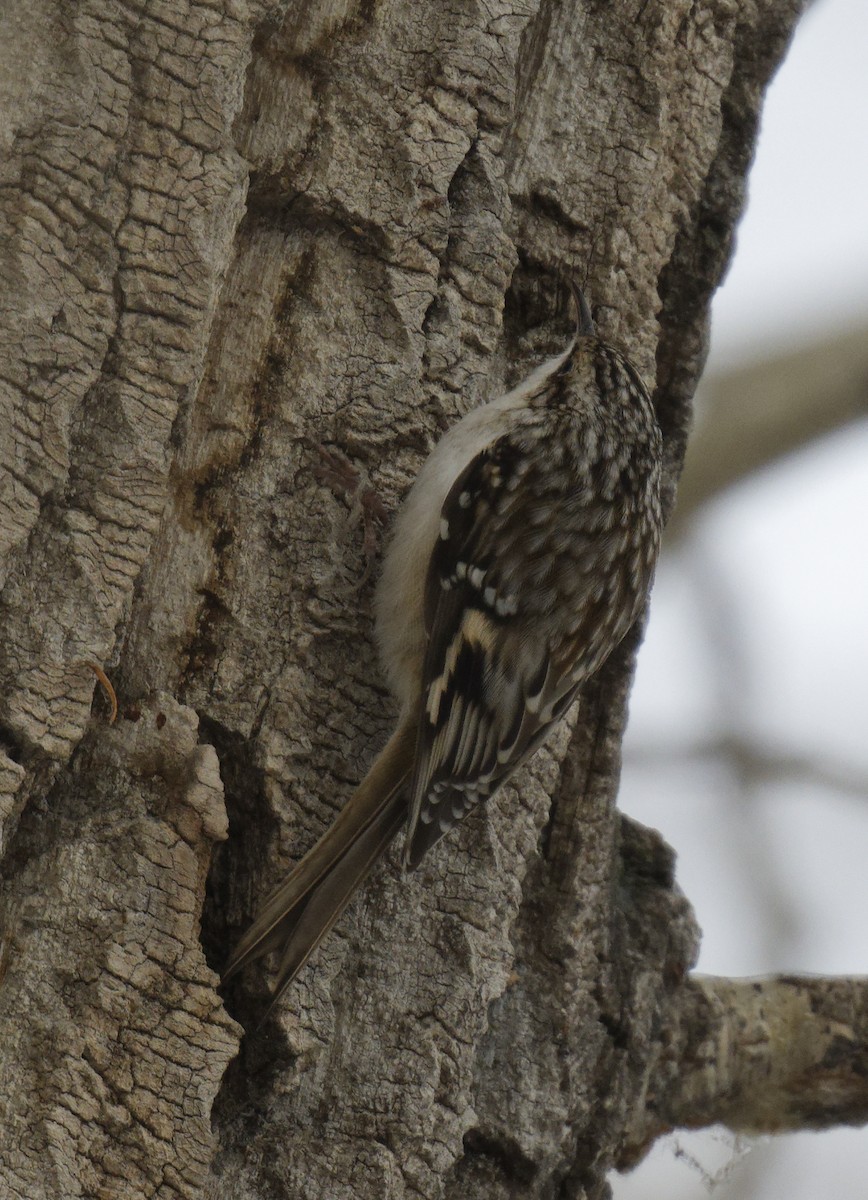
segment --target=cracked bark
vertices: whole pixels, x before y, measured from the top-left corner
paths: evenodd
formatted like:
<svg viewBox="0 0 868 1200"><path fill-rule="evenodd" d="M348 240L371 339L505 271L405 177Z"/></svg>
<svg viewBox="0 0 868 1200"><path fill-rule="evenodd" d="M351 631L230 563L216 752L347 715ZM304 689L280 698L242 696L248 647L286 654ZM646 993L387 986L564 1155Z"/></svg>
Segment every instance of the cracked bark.
<svg viewBox="0 0 868 1200"><path fill-rule="evenodd" d="M222 1006L214 971L264 891L323 828L386 736L393 713L377 675L371 639L368 517L392 509L434 437L563 340L561 274L583 278L606 336L626 343L650 382L667 440L667 497L672 500L705 344L708 300L728 257L763 91L798 16L798 1L452 5L34 2L4 17L2 89L2 483L0 487L0 805L2 872L0 979L0 1179L5 1194L42 1197L601 1197L610 1165L632 1161L666 1124L742 1118L722 1097L756 1051L754 993L690 980L698 933L664 845L613 808L635 635L587 691L581 710L527 771L405 880L393 861L376 875L291 991L276 1023L240 1042L266 981L250 971ZM89 661L103 664L119 693L120 717L111 727ZM829 1042L819 1031L798 1063L804 1080L829 1066ZM787 1102L782 1121L812 1123L819 1110ZM346 464L347 489L323 477L323 462ZM770 1037L780 1074L785 1080L787 1046Z"/></svg>

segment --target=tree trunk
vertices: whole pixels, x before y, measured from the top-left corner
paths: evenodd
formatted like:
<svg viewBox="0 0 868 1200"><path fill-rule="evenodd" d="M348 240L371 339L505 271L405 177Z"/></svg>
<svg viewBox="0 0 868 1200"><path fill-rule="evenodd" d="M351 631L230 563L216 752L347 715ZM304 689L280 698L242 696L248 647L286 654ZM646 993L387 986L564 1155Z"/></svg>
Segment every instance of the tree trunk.
<svg viewBox="0 0 868 1200"><path fill-rule="evenodd" d="M635 634L587 690L577 711L527 769L405 878L392 854L288 993L275 1021L255 1031L268 976L251 969L222 1004L216 970L264 894L328 823L385 739L395 714L378 674L371 634L371 581L384 523L435 438L469 408L518 378L567 336L565 275L584 282L603 335L626 346L652 388L667 447L666 503L671 506L706 338L708 301L728 258L764 87L785 49L801 0L531 3L297 3L32 0L2 16L2 376L0 808L3 883L0 973L0 1185L23 1197L400 1198L598 1197L609 1167L634 1161L664 1126L715 1119L772 1128L771 1110L714 1101L737 1077L742 1007L757 1029L757 1001L726 982L689 979L699 936L663 843L614 809ZM843 1103L781 1112L782 1125L861 1119ZM835 1039L866 1037L859 989L834 1017ZM114 725L91 662L112 678L121 709ZM826 1024L799 1067L822 1069L830 1044ZM794 1008L780 988L762 1001Z"/></svg>

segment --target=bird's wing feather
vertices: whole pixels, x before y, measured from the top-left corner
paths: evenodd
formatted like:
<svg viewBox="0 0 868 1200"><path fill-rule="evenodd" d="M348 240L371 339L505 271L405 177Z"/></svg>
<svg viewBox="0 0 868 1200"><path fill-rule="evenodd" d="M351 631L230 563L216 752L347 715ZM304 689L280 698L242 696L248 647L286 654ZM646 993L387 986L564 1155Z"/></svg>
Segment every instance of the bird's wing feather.
<svg viewBox="0 0 868 1200"><path fill-rule="evenodd" d="M506 519L519 530L530 515L522 498L529 493L513 483L523 455L507 433L476 456L454 483L443 505L440 537L431 559L426 587L427 643L406 856L411 865L474 804L489 795L541 744L554 721L564 712L576 690L570 667L543 631L543 624L524 612L517 580L501 571L490 535L494 524L502 535ZM490 520L495 508L499 519Z"/></svg>

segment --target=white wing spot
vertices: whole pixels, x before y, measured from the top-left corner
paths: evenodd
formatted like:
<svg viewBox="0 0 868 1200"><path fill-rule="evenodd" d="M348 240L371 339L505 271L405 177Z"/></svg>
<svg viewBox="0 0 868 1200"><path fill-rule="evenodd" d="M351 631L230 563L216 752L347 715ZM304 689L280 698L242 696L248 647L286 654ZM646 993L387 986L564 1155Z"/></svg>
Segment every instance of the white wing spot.
<svg viewBox="0 0 868 1200"><path fill-rule="evenodd" d="M463 491L459 494L458 503L461 508L465 509L469 507L471 503L471 494L467 491Z"/></svg>
<svg viewBox="0 0 868 1200"><path fill-rule="evenodd" d="M483 580L484 582L485 573L481 568L475 567L468 572L468 579L471 585L478 590L482 588Z"/></svg>
<svg viewBox="0 0 868 1200"><path fill-rule="evenodd" d="M449 521L445 518L441 518L440 525L440 539L446 541L449 537Z"/></svg>

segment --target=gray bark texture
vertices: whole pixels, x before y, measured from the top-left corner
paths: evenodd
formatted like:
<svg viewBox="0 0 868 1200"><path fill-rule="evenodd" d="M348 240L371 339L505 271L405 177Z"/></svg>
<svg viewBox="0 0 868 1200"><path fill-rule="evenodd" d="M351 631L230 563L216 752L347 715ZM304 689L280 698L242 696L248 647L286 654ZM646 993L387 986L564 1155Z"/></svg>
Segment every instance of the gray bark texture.
<svg viewBox="0 0 868 1200"><path fill-rule="evenodd" d="M0 369L3 407L0 428L0 1194L32 1200L79 1197L237 1200L605 1196L607 1169L635 1161L663 1127L715 1119L768 1128L768 1118L721 1098L736 1079L749 1100L761 1021L754 992L690 978L699 933L659 837L620 816L614 805L635 635L616 653L547 750L405 878L394 856L378 870L267 1024L256 1032L268 975L254 967L222 998L216 970L266 891L325 827L386 738L395 714L379 675L372 641L371 585L384 524L433 440L465 411L523 374L567 334L565 274L584 282L603 334L626 345L652 387L667 446L667 504L672 502L706 338L707 303L728 258L764 90L797 20L800 0L523 0L247 2L243 0L33 0L4 6L0 34ZM834 1023L836 1052L865 1038L864 995L855 981ZM863 1108L788 1107L785 1124L864 1119ZM798 1062L820 1071L831 1046L826 1024ZM114 725L91 662L112 678L121 709ZM793 1013L793 982L761 998Z"/></svg>

